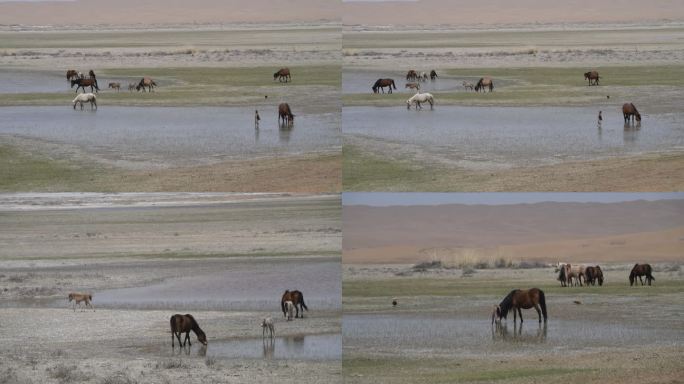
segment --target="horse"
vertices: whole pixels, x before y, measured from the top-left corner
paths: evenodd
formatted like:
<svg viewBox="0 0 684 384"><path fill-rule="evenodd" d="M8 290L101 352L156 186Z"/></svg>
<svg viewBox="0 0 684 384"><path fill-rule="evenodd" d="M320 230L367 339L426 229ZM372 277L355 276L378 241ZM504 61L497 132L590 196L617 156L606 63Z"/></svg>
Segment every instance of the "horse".
<svg viewBox="0 0 684 384"><path fill-rule="evenodd" d="M262 326L262 338L266 338L266 332L268 329L269 333L269 338L274 338L275 336L275 329L273 320L271 317L267 317L262 320L261 328Z"/></svg>
<svg viewBox="0 0 684 384"><path fill-rule="evenodd" d="M463 80L462 85L463 85L465 90L467 91L468 89L473 90L475 86L471 83L464 81Z"/></svg>
<svg viewBox="0 0 684 384"><path fill-rule="evenodd" d="M420 91L420 84L415 82L410 82L405 84L405 88L414 89L418 92Z"/></svg>
<svg viewBox="0 0 684 384"><path fill-rule="evenodd" d="M595 71L585 72L584 75L585 80L588 80L589 84L589 86L594 85L599 85L599 81L600 77L597 71L593 70Z"/></svg>
<svg viewBox="0 0 684 384"><path fill-rule="evenodd" d="M80 103L81 109L82 111L83 109L83 103L88 102L89 102L91 106L91 110L93 109L97 109L96 95L92 93L81 93L83 94L78 94L72 101L74 110L76 109L76 105Z"/></svg>
<svg viewBox="0 0 684 384"><path fill-rule="evenodd" d="M436 71L434 69L430 71L430 79L432 80L436 80L434 79L438 78Z"/></svg>
<svg viewBox="0 0 684 384"><path fill-rule="evenodd" d="M599 265L595 265L597 266L592 266L586 267L585 272L585 283L588 285L595 285L597 282L601 287L604 280L602 271Z"/></svg>
<svg viewBox="0 0 684 384"><path fill-rule="evenodd" d="M428 77L427 73L425 72L421 72L419 76L418 75L418 80L423 81L423 82L427 81Z"/></svg>
<svg viewBox="0 0 684 384"><path fill-rule="evenodd" d="M142 89L144 93L146 87L148 88L148 92L152 92L153 88L157 85L155 81L148 77L143 77L139 82L137 86L136 85L136 90L139 91Z"/></svg>
<svg viewBox="0 0 684 384"><path fill-rule="evenodd" d="M308 307L306 305L304 301L302 292L298 290L290 291L286 290L283 295L281 299L281 308L285 316L286 314L286 310L285 301L292 301L294 305L296 312L295 318L301 317L302 319L304 316L304 310L308 311ZM299 314L301 309L301 315Z"/></svg>
<svg viewBox="0 0 684 384"><path fill-rule="evenodd" d="M275 72L273 76L274 82L277 78L281 83L282 82L284 78L285 82L291 81L291 76L289 68L285 67L284 67Z"/></svg>
<svg viewBox="0 0 684 384"><path fill-rule="evenodd" d="M406 79L408 81L415 81L418 79L418 75L415 70L412 69L407 72Z"/></svg>
<svg viewBox="0 0 684 384"><path fill-rule="evenodd" d="M378 92L378 87L384 94L384 87L388 87L388 93L391 94L392 92L392 88L396 90L396 86L394 80L392 79L387 78L385 79L378 79L374 84L372 87L373 93L377 94Z"/></svg>
<svg viewBox="0 0 684 384"><path fill-rule="evenodd" d="M134 83L129 83L128 88L129 92L132 92L135 88L136 90L136 84Z"/></svg>
<svg viewBox="0 0 684 384"><path fill-rule="evenodd" d="M434 99L432 94L428 93L417 93L406 101L407 109L410 109L411 104L416 104L416 110L422 109L421 103L428 102L431 106L432 111L434 104Z"/></svg>
<svg viewBox="0 0 684 384"><path fill-rule="evenodd" d="M521 309L529 309L534 307L538 314L539 318L539 323L541 324L543 314L544 324L547 320L547 312L544 292L536 287L528 290L514 289L507 295L499 305L495 306L492 315L492 325L495 321L500 322L502 318L506 319L508 313L511 309L514 314L514 325L516 321L516 309L521 319L520 323L522 324L523 320Z"/></svg>
<svg viewBox="0 0 684 384"><path fill-rule="evenodd" d="M116 82L110 82L107 88L116 89L118 93L120 89L120 83ZM129 88L130 90L130 87Z"/></svg>
<svg viewBox="0 0 684 384"><path fill-rule="evenodd" d="M172 334L171 336L172 340L172 349L174 346L174 336L177 337L180 346L184 348L186 340L190 346L192 346L189 335L190 331L193 331L196 335L199 342L206 346L207 342L206 336L192 315L188 314L183 315L179 314L175 314L170 319L170 326ZM181 343L181 333L186 333L185 339Z"/></svg>
<svg viewBox="0 0 684 384"><path fill-rule="evenodd" d="M474 90L479 92L481 89L484 93L485 91L485 87L489 87L489 92L492 92L494 87L492 79L488 77L483 77L485 78L480 78L476 85L475 84Z"/></svg>
<svg viewBox="0 0 684 384"><path fill-rule="evenodd" d="M641 276L645 276L649 286L650 286L652 281L655 281L655 279L652 275L652 269L650 264L640 264L636 263L630 273L629 278L630 282L630 286L634 285L637 277L638 277L640 282L643 287L644 283Z"/></svg>
<svg viewBox="0 0 684 384"><path fill-rule="evenodd" d="M566 287L568 286L568 282L567 269L564 264L558 266L558 270L559 274L557 279L560 281L562 287Z"/></svg>
<svg viewBox="0 0 684 384"><path fill-rule="evenodd" d="M71 80L71 87L72 89L74 85L78 85L76 89L76 93L78 93L78 89L83 87L83 92L85 93L86 92L85 88L90 87L92 93L93 91L98 92L99 88L95 79L77 78Z"/></svg>
<svg viewBox="0 0 684 384"><path fill-rule="evenodd" d="M69 69L66 73L66 77L67 81L73 80L72 79L72 78L76 78L78 77L78 73L77 71L73 69Z"/></svg>
<svg viewBox="0 0 684 384"><path fill-rule="evenodd" d="M634 105L635 104L629 103L625 103L622 107L623 116L625 125L629 124L631 119L631 122L634 122L635 119L639 124L641 121L641 116L640 114Z"/></svg>
<svg viewBox="0 0 684 384"><path fill-rule="evenodd" d="M73 292L68 294L68 302L74 301L73 307L74 313L77 304L81 306L80 302L85 302L85 306L92 308L94 312L96 310L92 304L92 294L86 293L81 293Z"/></svg>
<svg viewBox="0 0 684 384"><path fill-rule="evenodd" d="M289 104L285 103L280 103L278 109L278 113L279 115L278 120L279 124L282 118L282 120L283 124L290 125L294 124L294 114L292 114Z"/></svg>

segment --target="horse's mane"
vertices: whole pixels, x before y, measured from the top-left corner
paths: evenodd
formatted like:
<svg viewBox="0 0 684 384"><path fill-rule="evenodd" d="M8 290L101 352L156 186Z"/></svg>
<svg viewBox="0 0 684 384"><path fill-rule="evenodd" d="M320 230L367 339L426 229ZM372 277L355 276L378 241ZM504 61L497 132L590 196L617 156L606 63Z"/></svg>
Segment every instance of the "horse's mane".
<svg viewBox="0 0 684 384"><path fill-rule="evenodd" d="M501 311L501 317L505 317L512 306L513 296L515 293L519 291L519 289L514 289L505 297L499 305L499 307Z"/></svg>

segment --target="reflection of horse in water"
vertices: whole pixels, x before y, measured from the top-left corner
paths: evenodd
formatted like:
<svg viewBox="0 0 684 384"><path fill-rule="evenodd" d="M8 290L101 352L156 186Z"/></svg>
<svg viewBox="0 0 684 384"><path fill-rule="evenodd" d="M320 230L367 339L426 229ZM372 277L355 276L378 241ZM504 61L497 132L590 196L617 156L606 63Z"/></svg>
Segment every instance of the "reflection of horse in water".
<svg viewBox="0 0 684 384"><path fill-rule="evenodd" d="M545 323L537 328L534 333L529 333L523 334L522 329L522 323L518 325L514 323L512 335L506 323L501 323L497 322L492 328L492 341L516 342L539 343L543 343L546 341L547 331L547 324Z"/></svg>
<svg viewBox="0 0 684 384"><path fill-rule="evenodd" d="M273 359L273 358L275 354L275 339L273 338L264 338L262 343L263 353L263 358L268 360Z"/></svg>

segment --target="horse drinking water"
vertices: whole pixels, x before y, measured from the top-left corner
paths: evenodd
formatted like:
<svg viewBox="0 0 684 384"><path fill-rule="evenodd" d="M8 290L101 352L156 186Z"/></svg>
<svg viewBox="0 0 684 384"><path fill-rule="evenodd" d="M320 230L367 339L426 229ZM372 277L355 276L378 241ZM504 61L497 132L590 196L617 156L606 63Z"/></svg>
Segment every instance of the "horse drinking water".
<svg viewBox="0 0 684 384"><path fill-rule="evenodd" d="M290 291L286 290L281 298L281 308L285 316L287 316L287 311L286 304L287 300L292 302L296 311L295 319L296 318L300 317L299 313L301 309L301 319L304 317L304 310L308 310L303 298L303 294L298 290Z"/></svg>
<svg viewBox="0 0 684 384"><path fill-rule="evenodd" d="M396 90L396 86L394 80L392 79L387 78L385 79L378 79L374 84L372 87L373 93L377 94L379 89L384 93L385 93L383 88L388 87L388 94L392 94L392 89Z"/></svg>
<svg viewBox="0 0 684 384"><path fill-rule="evenodd" d="M83 104L88 101L91 105L91 110L96 109L97 109L96 95L92 93L83 93L77 95L74 100L72 100L73 104L73 108L75 111L77 103L78 104L80 104L82 111L84 106Z"/></svg>
<svg viewBox="0 0 684 384"><path fill-rule="evenodd" d="M521 323L522 325L523 319L521 309L526 309L535 308L539 317L539 323L542 323L542 314L545 324L547 320L547 312L544 292L536 287L528 290L524 290L516 289L511 291L503 300L499 305L495 306L492 316L492 325L495 321L501 321L502 318L506 319L508 312L512 310L514 314L514 325L516 320L516 311L520 315Z"/></svg>
<svg viewBox="0 0 684 384"><path fill-rule="evenodd" d="M434 104L434 100L433 96L429 93L417 93L405 102L408 110L412 104L416 104L416 110L422 109L421 103L428 102L430 105L432 111Z"/></svg>
<svg viewBox="0 0 684 384"><path fill-rule="evenodd" d="M188 314L183 315L179 314L175 314L170 319L170 326L172 334L172 349L174 346L174 336L178 339L180 347L184 347L186 341L191 346L189 334L191 330L195 333L198 339L203 345L207 345L207 341L206 336L192 315ZM185 339L181 343L181 333L186 333Z"/></svg>

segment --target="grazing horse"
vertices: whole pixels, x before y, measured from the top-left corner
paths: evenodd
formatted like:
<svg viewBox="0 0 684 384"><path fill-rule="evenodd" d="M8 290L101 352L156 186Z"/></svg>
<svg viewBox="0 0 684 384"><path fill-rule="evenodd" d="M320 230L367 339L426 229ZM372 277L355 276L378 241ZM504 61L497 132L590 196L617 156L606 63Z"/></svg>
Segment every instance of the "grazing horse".
<svg viewBox="0 0 684 384"><path fill-rule="evenodd" d="M269 333L269 338L274 338L275 336L275 329L273 320L271 317L267 317L262 320L261 328L262 326L262 338L266 338L266 332L268 329Z"/></svg>
<svg viewBox="0 0 684 384"><path fill-rule="evenodd" d="M83 110L85 102L89 102L91 106L91 110L96 109L97 109L96 95L92 93L83 93L77 95L74 100L72 100L73 104L73 108L75 111L77 103L81 105L81 110Z"/></svg>
<svg viewBox="0 0 684 384"><path fill-rule="evenodd" d="M281 299L281 308L285 316L286 314L286 310L285 301L292 301L294 305L296 312L295 318L301 317L302 319L304 316L304 310L308 311L308 307L306 305L304 301L302 292L298 290L290 291L286 290L283 295ZM299 314L301 309L301 315Z"/></svg>
<svg viewBox="0 0 684 384"><path fill-rule="evenodd" d="M129 83L128 88L129 92L132 92L135 88L136 90L136 84L134 83Z"/></svg>
<svg viewBox="0 0 684 384"><path fill-rule="evenodd" d="M464 81L463 80L462 85L463 85L465 90L467 91L468 89L473 90L475 86L471 83Z"/></svg>
<svg viewBox="0 0 684 384"><path fill-rule="evenodd" d="M74 293L69 293L68 298L68 302L74 302L73 305L74 312L77 304L81 306L80 302L85 302L85 306L92 308L94 312L96 310L92 304L92 294L83 293L79 293L73 292Z"/></svg>
<svg viewBox="0 0 684 384"><path fill-rule="evenodd" d="M170 319L170 326L172 334L172 349L174 346L174 336L178 339L180 347L184 347L186 341L191 347L191 343L189 335L190 331L192 331L196 334L197 338L203 345L207 346L207 341L206 336L192 315L188 314L183 315L179 314L175 314ZM186 333L185 339L181 343L181 333Z"/></svg>
<svg viewBox="0 0 684 384"><path fill-rule="evenodd" d="M484 93L487 86L489 88L489 92L492 92L494 87L492 79L489 77L483 77L485 78L480 78L476 85L475 84L474 90L479 92L481 89Z"/></svg>
<svg viewBox="0 0 684 384"><path fill-rule="evenodd" d="M70 69L66 71L66 77L67 81L69 81L73 79L78 77L78 73L76 70Z"/></svg>
<svg viewBox="0 0 684 384"><path fill-rule="evenodd" d="M604 280L602 271L599 265L595 265L597 266L592 266L586 267L585 272L585 283L588 285L596 285L597 282L599 286L602 286Z"/></svg>
<svg viewBox="0 0 684 384"><path fill-rule="evenodd" d="M116 89L118 93L120 89L120 83L116 82L110 82L107 88Z"/></svg>
<svg viewBox="0 0 684 384"><path fill-rule="evenodd" d="M492 316L492 325L495 321L500 322L502 318L506 319L509 311L512 310L514 314L514 325L516 321L516 310L520 317L522 325L523 319L521 309L529 309L534 307L538 314L540 324L542 323L542 314L545 324L547 320L547 312L544 292L536 287L531 289L527 290L514 289L507 295L499 305L495 306Z"/></svg>
<svg viewBox="0 0 684 384"><path fill-rule="evenodd" d="M436 80L434 79L438 78L436 71L434 69L430 71L430 79L432 80Z"/></svg>
<svg viewBox="0 0 684 384"><path fill-rule="evenodd" d="M589 84L589 86L594 85L599 85L599 81L600 77L597 71L593 70L595 71L585 72L584 75L585 80L588 80Z"/></svg>
<svg viewBox="0 0 684 384"><path fill-rule="evenodd" d="M625 103L622 107L623 116L625 124L629 124L631 119L631 122L634 122L635 119L637 123L641 122L641 116L640 114L634 105L635 104L629 103Z"/></svg>
<svg viewBox="0 0 684 384"><path fill-rule="evenodd" d="M277 79L281 82L286 82L291 81L291 76L289 68L285 67L278 70L278 71L274 73L273 77L274 81Z"/></svg>
<svg viewBox="0 0 684 384"><path fill-rule="evenodd" d="M392 79L387 78L383 79L378 79L374 84L372 87L373 93L377 94L379 88L384 94L384 87L388 87L388 93L391 94L392 92L392 88L396 90L396 86L394 80Z"/></svg>
<svg viewBox="0 0 684 384"><path fill-rule="evenodd" d="M92 93L93 91L98 92L99 88L95 79L85 78L77 78L71 80L71 87L72 89L74 85L77 85L76 92L77 94L79 88L83 88L83 92L85 93L86 91L85 87L90 87Z"/></svg>
<svg viewBox="0 0 684 384"><path fill-rule="evenodd" d="M295 306L292 301L288 300L284 302L283 305L287 314L286 317L287 317L287 321L291 321L293 318L293 317Z"/></svg>
<svg viewBox="0 0 684 384"><path fill-rule="evenodd" d="M640 264L636 263L630 273L629 278L630 282L630 286L634 285L637 277L638 277L640 282L643 287L644 283L641 276L645 276L649 286L650 286L652 281L655 281L655 279L652 275L652 269L650 264Z"/></svg>
<svg viewBox="0 0 684 384"><path fill-rule="evenodd" d="M153 88L157 85L155 81L148 77L143 77L139 82L137 86L136 85L136 90L140 92L141 88L144 93L145 91L146 86L148 88L148 92L152 92Z"/></svg>
<svg viewBox="0 0 684 384"><path fill-rule="evenodd" d="M292 114L290 107L288 103L280 103L278 109L278 113L279 115L278 120L279 124L282 118L282 124L292 125L294 122L294 114Z"/></svg>
<svg viewBox="0 0 684 384"><path fill-rule="evenodd" d="M408 110L412 104L416 104L416 110L422 109L421 103L428 102L430 105L432 111L434 104L434 99L432 94L428 93L417 93L405 102Z"/></svg>
<svg viewBox="0 0 684 384"><path fill-rule="evenodd" d="M405 84L405 88L414 89L418 92L420 91L420 84L416 82L410 82Z"/></svg>
<svg viewBox="0 0 684 384"><path fill-rule="evenodd" d="M418 79L418 75L416 71L412 69L407 72L406 79L408 81L415 81Z"/></svg>

